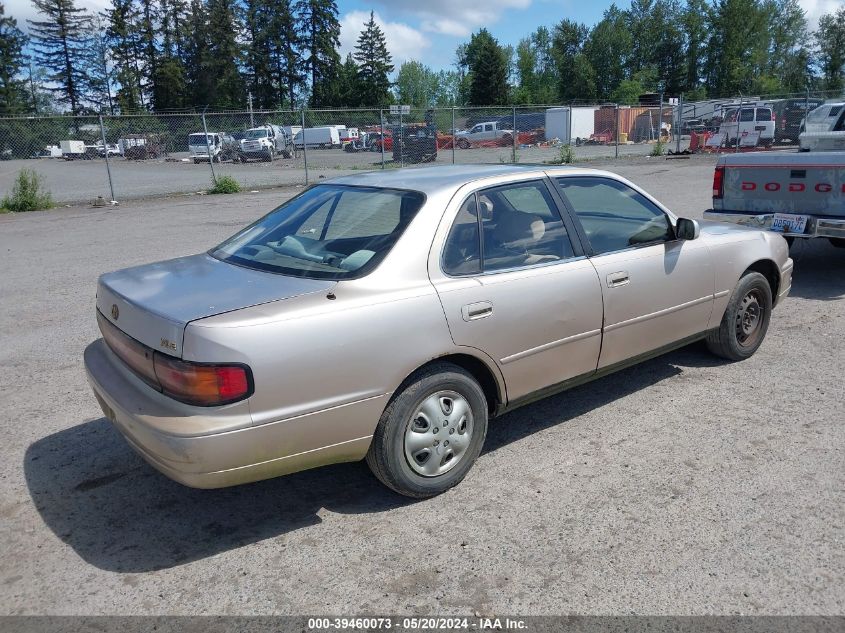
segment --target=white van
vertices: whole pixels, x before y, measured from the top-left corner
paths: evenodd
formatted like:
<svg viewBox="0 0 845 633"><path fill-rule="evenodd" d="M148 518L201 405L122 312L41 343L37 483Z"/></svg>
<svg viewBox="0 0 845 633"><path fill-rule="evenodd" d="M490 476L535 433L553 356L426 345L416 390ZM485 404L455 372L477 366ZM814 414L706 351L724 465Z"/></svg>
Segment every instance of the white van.
<svg viewBox="0 0 845 633"><path fill-rule="evenodd" d="M738 142L742 145L742 138L759 133L757 145L767 147L773 146L775 134L775 119L772 107L767 105L750 105L727 109L719 131L728 146L734 145Z"/></svg>

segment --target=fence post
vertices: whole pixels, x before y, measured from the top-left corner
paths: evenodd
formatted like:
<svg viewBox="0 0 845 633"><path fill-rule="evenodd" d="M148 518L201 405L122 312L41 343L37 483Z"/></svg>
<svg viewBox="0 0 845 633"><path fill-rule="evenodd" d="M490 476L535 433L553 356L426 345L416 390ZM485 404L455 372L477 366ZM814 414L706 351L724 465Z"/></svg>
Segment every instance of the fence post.
<svg viewBox="0 0 845 633"><path fill-rule="evenodd" d="M664 96L662 90L660 93L658 126L657 141L659 147L662 143L662 134L663 112Z"/></svg>
<svg viewBox="0 0 845 633"><path fill-rule="evenodd" d="M402 109L400 104L399 113L399 140L398 138L400 153L400 166L404 168L404 141L403 130ZM396 137L393 140L394 154L395 158L395 150L397 142Z"/></svg>
<svg viewBox="0 0 845 633"><path fill-rule="evenodd" d="M512 123L513 121L512 129L512 163L517 163L517 157L516 153L518 133L517 129L516 106L513 106L512 113Z"/></svg>
<svg viewBox="0 0 845 633"><path fill-rule="evenodd" d="M302 138L303 148L303 155L305 175L305 183L307 187L309 180L309 176L307 156L307 141L306 137L305 116L305 108L303 107L301 111Z"/></svg>
<svg viewBox="0 0 845 633"><path fill-rule="evenodd" d="M452 153L452 164L454 165L456 161L456 140L455 117L455 109L454 104L451 109L451 127L452 141L451 145Z"/></svg>
<svg viewBox="0 0 845 633"><path fill-rule="evenodd" d="M736 136L735 149L735 153L739 153L740 141L741 113L742 113L743 101L743 97L741 94L740 99L740 105L737 111L736 116L736 123L737 127Z"/></svg>
<svg viewBox="0 0 845 633"><path fill-rule="evenodd" d="M117 203L115 195L112 177L110 167L109 155L104 126L102 114L100 112L99 117L99 122L104 152L105 160L110 188L111 198L110 202L113 204Z"/></svg>
<svg viewBox="0 0 845 633"><path fill-rule="evenodd" d="M681 141L682 126L683 112L683 93L680 93L679 95L677 107L677 119L676 142L676 153L680 153Z"/></svg>
<svg viewBox="0 0 845 633"><path fill-rule="evenodd" d="M384 171L385 167L385 138L384 117L384 113L383 108L380 112L380 139L381 161L381 167Z"/></svg>
<svg viewBox="0 0 845 633"><path fill-rule="evenodd" d="M574 101L572 101L569 106L568 119L567 134L566 145L571 147L572 135L572 119L573 115L574 107L573 108Z"/></svg>
<svg viewBox="0 0 845 633"><path fill-rule="evenodd" d="M212 180L215 186L217 183L216 176L213 164L213 159L209 142L207 127L206 125L205 112L203 112L201 116L202 120L203 128L205 136L205 142L212 176Z"/></svg>
<svg viewBox="0 0 845 633"><path fill-rule="evenodd" d="M619 105L617 102L615 105L615 158L618 159L619 155L619 137L620 133L619 126Z"/></svg>

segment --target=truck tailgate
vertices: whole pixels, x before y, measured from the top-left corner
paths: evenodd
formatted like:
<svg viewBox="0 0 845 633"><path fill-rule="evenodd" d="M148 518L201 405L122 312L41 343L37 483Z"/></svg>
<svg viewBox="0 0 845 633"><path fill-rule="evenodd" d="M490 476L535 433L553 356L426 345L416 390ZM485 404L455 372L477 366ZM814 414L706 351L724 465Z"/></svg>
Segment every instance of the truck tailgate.
<svg viewBox="0 0 845 633"><path fill-rule="evenodd" d="M716 166L724 168L723 185L724 189L723 198L714 198L714 211L745 213L785 213L824 216L845 217L845 152L803 153L787 152L723 155Z"/></svg>

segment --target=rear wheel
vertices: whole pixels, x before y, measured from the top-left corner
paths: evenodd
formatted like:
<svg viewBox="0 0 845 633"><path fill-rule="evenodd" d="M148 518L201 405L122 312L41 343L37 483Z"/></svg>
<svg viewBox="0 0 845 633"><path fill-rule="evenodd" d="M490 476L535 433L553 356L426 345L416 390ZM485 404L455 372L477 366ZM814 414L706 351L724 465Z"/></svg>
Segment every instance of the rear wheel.
<svg viewBox="0 0 845 633"><path fill-rule="evenodd" d="M760 273L749 271L742 276L733 292L719 327L708 334L706 341L709 350L716 355L734 361L743 360L753 355L763 342L768 329L772 308L772 293L767 279Z"/></svg>
<svg viewBox="0 0 845 633"><path fill-rule="evenodd" d="M371 470L380 481L401 495L417 498L429 497L442 493L460 482L470 469L480 453L487 431L487 402L483 391L475 379L467 372L459 367L446 363L439 363L426 368L410 379L406 385L392 400L381 417L366 459Z"/></svg>
<svg viewBox="0 0 845 633"><path fill-rule="evenodd" d="M471 146L468 140L462 138L457 141L457 147L463 149L467 149Z"/></svg>

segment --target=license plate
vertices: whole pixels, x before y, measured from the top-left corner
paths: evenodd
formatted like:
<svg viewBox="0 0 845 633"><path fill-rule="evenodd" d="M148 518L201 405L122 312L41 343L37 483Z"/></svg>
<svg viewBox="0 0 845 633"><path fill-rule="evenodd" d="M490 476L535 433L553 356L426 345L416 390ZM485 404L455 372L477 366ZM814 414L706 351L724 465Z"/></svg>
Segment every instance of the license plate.
<svg viewBox="0 0 845 633"><path fill-rule="evenodd" d="M809 216L804 215L784 214L775 214L773 218L771 229L773 231L785 233L804 233L806 225Z"/></svg>

